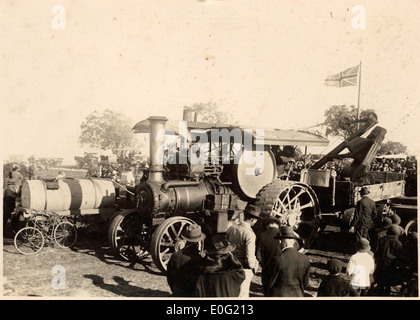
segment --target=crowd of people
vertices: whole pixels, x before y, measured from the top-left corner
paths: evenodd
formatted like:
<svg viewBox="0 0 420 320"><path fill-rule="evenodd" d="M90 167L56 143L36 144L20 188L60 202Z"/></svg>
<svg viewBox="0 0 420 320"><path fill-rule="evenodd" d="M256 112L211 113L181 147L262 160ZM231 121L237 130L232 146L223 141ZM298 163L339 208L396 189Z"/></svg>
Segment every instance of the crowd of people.
<svg viewBox="0 0 420 320"><path fill-rule="evenodd" d="M370 295L389 296L391 292L391 287L398 284L405 283L410 283L410 287L408 291L412 290L416 291L416 297L418 293L417 283L412 281L418 277L417 238L417 232L413 232L406 234L404 228L400 227L401 219L397 214L391 212L385 215L378 214L374 201L369 198L369 187L363 187L360 191L361 198L357 203L354 217L351 223L350 232L355 233L358 241L363 242L367 252L372 258L365 258L364 261L369 260L369 265L364 268L365 276L369 275L364 284L364 289L361 295Z"/></svg>
<svg viewBox="0 0 420 320"><path fill-rule="evenodd" d="M173 295L177 297L234 297L247 298L250 294L250 288L253 277L258 272L260 263L263 267L264 281L264 293L268 296L304 296L304 288L309 284L309 271L310 267L309 258L299 251L294 242L301 241L289 226L279 227L273 238L266 236L267 242L271 241L271 249L264 247L258 240L252 228L261 218L261 209L249 203L240 215L235 217L238 222L231 225L225 234L219 234L213 237L210 246L207 250L200 250L200 244L207 236L201 229L200 225L189 225L181 236L186 242L185 247L172 255L167 266L167 280ZM267 231L271 230L268 222L273 223L272 219L266 221ZM281 255L276 253L284 252Z"/></svg>
<svg viewBox="0 0 420 320"><path fill-rule="evenodd" d="M371 171L379 171L392 172L401 173L412 174L416 172L416 164L417 164L415 160L409 157L405 159L403 158L385 158L377 157L371 164Z"/></svg>
<svg viewBox="0 0 420 320"><path fill-rule="evenodd" d="M244 211L230 227L224 235L219 234L212 238L210 247L205 250L199 246L208 235L202 231L200 225L190 225L181 236L187 242L183 249L174 253L169 261L167 271L167 280L174 297L249 297L251 283L254 276L260 274L264 297L303 297L308 295L305 291L308 287L311 270L311 264L303 246L303 242L290 226L281 225L280 221L274 217L262 218L260 209L254 205L248 204ZM391 287L400 285L403 296L418 296L417 270L418 266L417 249L417 232L406 234L400 224L401 220L398 215L384 216L377 215L375 208L371 206L368 188L361 188L362 199L358 203L350 232L355 234L357 240L354 245L355 251L347 261L332 258L327 263L328 275L324 277L317 291L317 297L328 297L391 296ZM252 227L260 220L265 230L257 236Z"/></svg>
<svg viewBox="0 0 420 320"><path fill-rule="evenodd" d="M378 156L372 161L368 170L370 172L387 172L405 174L404 178L407 183L413 181L417 182L417 161L415 157L397 158L387 158ZM300 179L301 171L310 167L317 162L314 158L309 158L305 161L281 156L276 159L278 165L278 172L280 176L284 174L289 176L290 180L294 180L298 181ZM345 168L349 168L353 160L349 158L343 158L341 159L335 159L322 166L321 170L332 170L339 181L340 180L344 180L349 171Z"/></svg>

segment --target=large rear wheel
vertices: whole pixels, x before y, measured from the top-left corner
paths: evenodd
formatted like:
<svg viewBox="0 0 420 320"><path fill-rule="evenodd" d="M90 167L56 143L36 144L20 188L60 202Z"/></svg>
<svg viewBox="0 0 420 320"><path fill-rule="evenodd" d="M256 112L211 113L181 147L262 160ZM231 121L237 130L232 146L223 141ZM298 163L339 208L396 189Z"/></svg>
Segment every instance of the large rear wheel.
<svg viewBox="0 0 420 320"><path fill-rule="evenodd" d="M282 225L292 226L294 230L304 241L306 248L310 247L318 231L320 223L320 206L315 192L308 185L293 181L275 181L265 186L257 195L255 204L261 208L263 217L273 216L279 219Z"/></svg>

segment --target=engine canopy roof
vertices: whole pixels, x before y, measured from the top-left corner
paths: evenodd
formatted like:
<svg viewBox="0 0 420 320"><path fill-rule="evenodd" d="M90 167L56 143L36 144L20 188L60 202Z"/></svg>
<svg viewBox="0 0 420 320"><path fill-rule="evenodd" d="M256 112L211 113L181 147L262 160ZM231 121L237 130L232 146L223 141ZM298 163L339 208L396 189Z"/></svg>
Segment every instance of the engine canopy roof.
<svg viewBox="0 0 420 320"><path fill-rule="evenodd" d="M255 142L256 136L256 129L260 129L264 130L264 145L282 145L305 146L328 146L329 140L320 135L300 130L284 130L273 128L264 128L242 125L216 124L205 122L186 121L188 130L192 131L197 130L203 130L210 133L211 129L216 129L220 130L225 129L229 130L240 129L245 135L246 133L245 129L252 129L252 134ZM147 119L139 122L133 127L134 133L150 133L150 121ZM170 120L166 122L166 133L179 135L179 126L180 120Z"/></svg>

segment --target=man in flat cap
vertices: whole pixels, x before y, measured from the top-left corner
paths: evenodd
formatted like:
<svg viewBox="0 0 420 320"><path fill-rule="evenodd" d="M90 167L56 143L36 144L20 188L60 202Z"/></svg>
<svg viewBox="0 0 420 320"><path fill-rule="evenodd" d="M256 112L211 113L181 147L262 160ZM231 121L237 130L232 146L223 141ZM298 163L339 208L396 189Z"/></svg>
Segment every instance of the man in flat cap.
<svg viewBox="0 0 420 320"><path fill-rule="evenodd" d="M239 297L249 297L249 292L250 286L254 273L256 273L258 266L258 261L256 257L256 236L252 228L252 226L261 218L261 209L253 204L248 204L243 212L243 220L239 224L235 224L228 228L226 235L228 241L236 247L231 253L240 261L245 272L245 279L242 283L240 291Z"/></svg>

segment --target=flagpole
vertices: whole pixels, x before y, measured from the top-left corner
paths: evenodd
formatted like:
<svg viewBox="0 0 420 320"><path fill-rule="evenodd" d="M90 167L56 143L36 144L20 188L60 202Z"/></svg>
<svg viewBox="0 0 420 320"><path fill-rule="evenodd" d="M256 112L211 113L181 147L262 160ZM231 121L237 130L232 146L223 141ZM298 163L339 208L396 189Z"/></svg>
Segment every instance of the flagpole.
<svg viewBox="0 0 420 320"><path fill-rule="evenodd" d="M357 119L355 120L359 120L360 108L360 96L361 78L361 72L362 62L360 61L359 67L359 71L358 88L358 94L357 111ZM358 121L357 123L357 129L361 128L360 127L360 123Z"/></svg>

